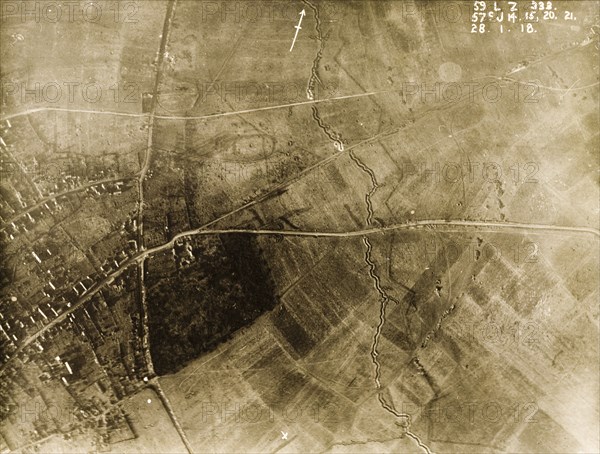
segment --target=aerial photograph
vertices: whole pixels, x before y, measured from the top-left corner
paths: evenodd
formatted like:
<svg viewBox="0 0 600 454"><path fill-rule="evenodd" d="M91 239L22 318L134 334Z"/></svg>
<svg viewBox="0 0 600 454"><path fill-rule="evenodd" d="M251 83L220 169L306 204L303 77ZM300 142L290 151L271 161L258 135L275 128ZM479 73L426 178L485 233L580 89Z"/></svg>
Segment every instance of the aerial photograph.
<svg viewBox="0 0 600 454"><path fill-rule="evenodd" d="M0 0L0 454L451 454L600 453L600 0Z"/></svg>

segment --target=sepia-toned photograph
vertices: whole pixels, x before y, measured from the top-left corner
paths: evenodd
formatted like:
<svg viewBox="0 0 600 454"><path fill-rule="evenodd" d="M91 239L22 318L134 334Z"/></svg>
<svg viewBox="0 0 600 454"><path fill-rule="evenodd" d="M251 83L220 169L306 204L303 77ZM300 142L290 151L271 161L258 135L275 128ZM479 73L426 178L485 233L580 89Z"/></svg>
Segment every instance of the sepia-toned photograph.
<svg viewBox="0 0 600 454"><path fill-rule="evenodd" d="M0 0L0 454L598 454L600 441L600 0Z"/></svg>

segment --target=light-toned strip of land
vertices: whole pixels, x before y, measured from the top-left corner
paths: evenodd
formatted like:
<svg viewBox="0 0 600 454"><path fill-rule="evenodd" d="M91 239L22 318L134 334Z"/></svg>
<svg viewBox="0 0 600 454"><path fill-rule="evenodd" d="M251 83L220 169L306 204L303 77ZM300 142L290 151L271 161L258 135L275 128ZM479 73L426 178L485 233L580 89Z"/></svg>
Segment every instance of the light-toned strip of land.
<svg viewBox="0 0 600 454"><path fill-rule="evenodd" d="M233 111L196 116L153 115L153 118L169 120L198 120L230 116L262 111L272 110L304 105L308 105L346 99L357 98L389 93L393 92L398 90L387 90L383 91L377 91L340 96L328 98L297 102L237 111ZM0 117L0 121L8 120L37 113L48 112L57 112L78 113L121 116L142 118L150 116L150 113L132 113L113 111L78 109L59 108L53 107L39 107L20 112L2 116Z"/></svg>

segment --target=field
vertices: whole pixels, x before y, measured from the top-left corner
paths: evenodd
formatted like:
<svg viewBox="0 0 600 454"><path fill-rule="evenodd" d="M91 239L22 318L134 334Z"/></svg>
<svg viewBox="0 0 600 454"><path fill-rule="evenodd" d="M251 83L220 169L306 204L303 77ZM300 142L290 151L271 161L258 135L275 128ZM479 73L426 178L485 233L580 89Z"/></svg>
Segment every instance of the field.
<svg viewBox="0 0 600 454"><path fill-rule="evenodd" d="M0 452L199 452L424 453L599 452L600 154L598 1L510 2L390 0L311 1L161 0L74 2L69 14L65 5L43 1L2 1L0 47Z"/></svg>

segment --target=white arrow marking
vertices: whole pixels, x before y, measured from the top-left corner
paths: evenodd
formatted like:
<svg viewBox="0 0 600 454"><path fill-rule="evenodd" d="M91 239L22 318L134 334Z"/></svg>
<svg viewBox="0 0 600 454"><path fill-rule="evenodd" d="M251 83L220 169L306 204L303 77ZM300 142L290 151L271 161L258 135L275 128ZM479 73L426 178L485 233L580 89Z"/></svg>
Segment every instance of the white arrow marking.
<svg viewBox="0 0 600 454"><path fill-rule="evenodd" d="M294 38L292 44L290 48L290 52L291 52L294 46L298 33L301 28L301 25L300 27L303 18L306 14L304 9L303 9L300 14L301 17L300 18L298 25L294 27L296 30Z"/></svg>

